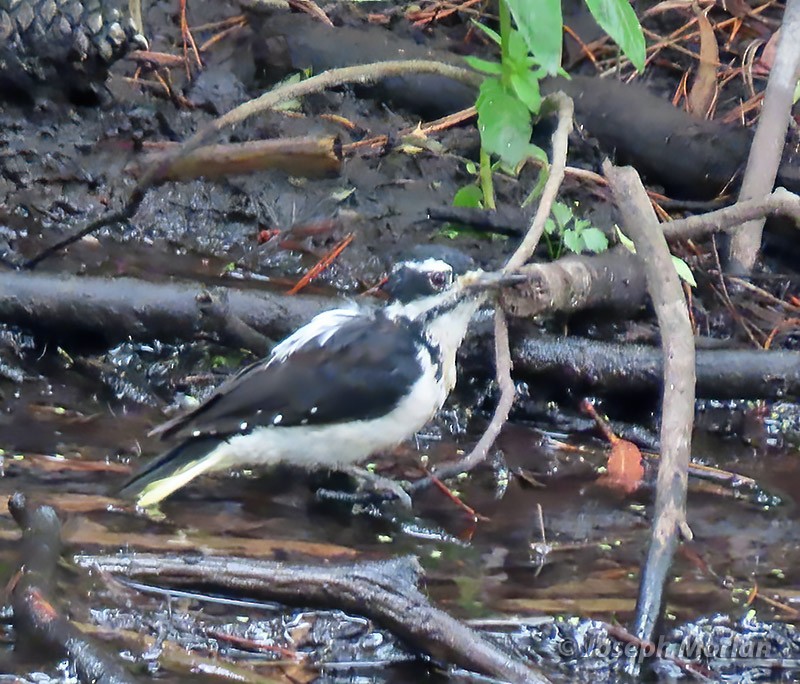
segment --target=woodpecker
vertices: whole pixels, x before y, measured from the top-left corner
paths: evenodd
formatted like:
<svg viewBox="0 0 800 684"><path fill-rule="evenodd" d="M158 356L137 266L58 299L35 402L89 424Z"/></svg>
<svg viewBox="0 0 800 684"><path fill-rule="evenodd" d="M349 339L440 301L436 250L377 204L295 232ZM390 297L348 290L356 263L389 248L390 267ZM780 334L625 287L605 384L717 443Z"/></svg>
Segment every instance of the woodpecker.
<svg viewBox="0 0 800 684"><path fill-rule="evenodd" d="M123 486L120 493L144 508L153 506L202 474L237 467L284 463L309 468L346 469L413 436L435 415L456 383L456 356L474 312L485 302L491 289L513 282L513 278L476 270L462 272L440 258L397 263L384 286L391 300L384 308L369 310L352 306L324 311L276 346L268 357L245 368L225 382L195 409L154 429L151 434L177 440L176 445L146 465Z"/></svg>

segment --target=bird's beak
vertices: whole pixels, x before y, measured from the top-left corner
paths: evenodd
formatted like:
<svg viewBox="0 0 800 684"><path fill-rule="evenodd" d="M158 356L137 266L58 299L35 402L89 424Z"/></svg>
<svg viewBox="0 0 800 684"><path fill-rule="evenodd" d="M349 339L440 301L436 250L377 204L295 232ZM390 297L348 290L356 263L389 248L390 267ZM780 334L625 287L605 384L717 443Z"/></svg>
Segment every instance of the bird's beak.
<svg viewBox="0 0 800 684"><path fill-rule="evenodd" d="M517 273L505 273L498 271L487 272L481 271L473 271L462 276L463 282L466 289L476 290L499 289L520 284L528 280L527 276Z"/></svg>

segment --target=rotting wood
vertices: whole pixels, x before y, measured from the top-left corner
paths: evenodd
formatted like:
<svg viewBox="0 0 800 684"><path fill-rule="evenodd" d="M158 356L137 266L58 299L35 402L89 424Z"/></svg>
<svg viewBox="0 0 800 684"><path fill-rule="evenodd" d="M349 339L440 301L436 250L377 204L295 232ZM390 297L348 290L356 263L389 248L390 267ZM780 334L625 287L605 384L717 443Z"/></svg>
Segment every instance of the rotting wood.
<svg viewBox="0 0 800 684"><path fill-rule="evenodd" d="M546 313L571 313L582 310L600 308L623 315L638 311L645 304L646 293L644 272L638 259L627 248L619 246L597 255L569 255L550 263L525 264L518 271L529 277L529 282L503 291L501 300L504 308L510 315L520 318L527 318Z"/></svg>
<svg viewBox="0 0 800 684"><path fill-rule="evenodd" d="M198 178L215 179L241 174L276 169L294 176L316 178L338 175L341 170L342 160L341 141L335 135L321 138L305 137L250 141L246 142L203 146L178 159L164 172L159 181L184 181ZM156 152L150 152L137 159L128 169L135 175L139 175L152 166L160 163L177 147L177 143L171 143Z"/></svg>

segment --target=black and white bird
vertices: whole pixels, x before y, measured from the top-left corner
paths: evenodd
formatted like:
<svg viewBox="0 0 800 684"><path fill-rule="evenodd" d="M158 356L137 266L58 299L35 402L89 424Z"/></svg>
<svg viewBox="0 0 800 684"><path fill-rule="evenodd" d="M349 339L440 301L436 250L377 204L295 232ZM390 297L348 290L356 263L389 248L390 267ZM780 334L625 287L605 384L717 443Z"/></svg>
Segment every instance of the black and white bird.
<svg viewBox="0 0 800 684"><path fill-rule="evenodd" d="M508 283L510 278L477 270L460 273L444 260L429 258L397 264L384 287L392 299L385 307L369 311L355 306L324 311L275 347L270 356L247 367L220 386L197 408L156 428L151 434L178 439L178 443L135 474L123 487L120 493L143 507L151 507L202 474L237 467L283 463L315 469L348 468L411 437L425 425L441 407L456 382L456 354L472 317L487 297L490 289Z"/></svg>

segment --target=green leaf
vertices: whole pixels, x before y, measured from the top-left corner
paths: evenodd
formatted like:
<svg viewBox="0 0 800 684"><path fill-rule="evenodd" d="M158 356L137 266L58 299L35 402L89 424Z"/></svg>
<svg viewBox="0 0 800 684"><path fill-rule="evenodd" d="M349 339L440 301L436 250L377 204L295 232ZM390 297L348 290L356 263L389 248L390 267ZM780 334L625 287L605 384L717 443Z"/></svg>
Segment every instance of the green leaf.
<svg viewBox="0 0 800 684"><path fill-rule="evenodd" d="M528 156L541 162L545 168L548 168L549 162L546 152L541 148L534 144L530 144L528 151Z"/></svg>
<svg viewBox="0 0 800 684"><path fill-rule="evenodd" d="M485 25L473 19L472 22L474 26L475 26L487 35L493 42L499 46L501 45L501 38L499 34Z"/></svg>
<svg viewBox="0 0 800 684"><path fill-rule="evenodd" d="M644 35L636 15L628 0L586 0L586 4L597 22L621 48L623 52L631 61L639 72L643 71L646 57L646 47Z"/></svg>
<svg viewBox="0 0 800 684"><path fill-rule="evenodd" d="M551 218L547 218L545 224L544 228L544 232L548 235L552 235L556 233L558 229L555 222Z"/></svg>
<svg viewBox="0 0 800 684"><path fill-rule="evenodd" d="M561 0L504 0L509 8L518 28L530 51L547 73L553 75L557 73L561 63L562 35L563 28L562 23Z"/></svg>
<svg viewBox="0 0 800 684"><path fill-rule="evenodd" d="M631 253L636 253L634 242L624 234L618 226L615 226L616 233L619 240L621 244L627 248Z"/></svg>
<svg viewBox="0 0 800 684"><path fill-rule="evenodd" d="M453 199L453 206L458 207L482 208L483 195L481 189L475 185L468 185L459 189L456 193Z"/></svg>
<svg viewBox="0 0 800 684"><path fill-rule="evenodd" d="M502 65L498 62L491 61L471 56L468 56L463 59L474 69L481 72L494 75L500 75L502 72Z"/></svg>
<svg viewBox="0 0 800 684"><path fill-rule="evenodd" d="M465 164L465 168L468 173L472 175L478 175L478 171L477 166L473 161L467 161Z"/></svg>
<svg viewBox="0 0 800 684"><path fill-rule="evenodd" d="M487 152L497 155L508 166L516 168L527 155L532 129L531 118L528 108L518 99L507 92L498 78L487 78L481 85L476 105L478 113L478 127L480 132L482 145Z"/></svg>
<svg viewBox="0 0 800 684"><path fill-rule="evenodd" d="M608 247L608 240L605 234L599 229L595 227L589 227L584 229L581 233L586 249L591 252L598 253L605 251Z"/></svg>
<svg viewBox="0 0 800 684"><path fill-rule="evenodd" d="M565 230L562 235L563 242L566 248L573 253L580 254L585 246L582 236L574 230Z"/></svg>
<svg viewBox="0 0 800 684"><path fill-rule="evenodd" d="M556 201L552 207L551 212L557 222L562 229L566 226L573 217L572 210L566 204Z"/></svg>
<svg viewBox="0 0 800 684"><path fill-rule="evenodd" d="M686 262L677 256L672 255L672 260L677 273L679 277L693 287L697 287L697 283L690 268Z"/></svg>
<svg viewBox="0 0 800 684"><path fill-rule="evenodd" d="M541 104L541 97L538 80L532 77L529 71L523 74L513 72L510 76L510 82L517 96L527 107L531 113L538 114Z"/></svg>
<svg viewBox="0 0 800 684"><path fill-rule="evenodd" d="M515 66L528 69L529 65L529 55L530 51L528 45L520 31L512 29L509 35L508 57Z"/></svg>
<svg viewBox="0 0 800 684"><path fill-rule="evenodd" d="M478 96L476 100L476 108L480 108L486 101L499 94L500 96L504 92L504 88L500 79L495 77L491 77L483 80L480 86Z"/></svg>
<svg viewBox="0 0 800 684"><path fill-rule="evenodd" d="M671 255L674 266L679 277L693 287L697 286L696 281L687 263L678 257ZM616 233L621 243L630 251L635 254L636 252L633 241L622 233L619 227L615 225Z"/></svg>
<svg viewBox="0 0 800 684"><path fill-rule="evenodd" d="M274 107L275 110L284 111L299 111L302 107L302 101L297 98L284 101ZM304 79L304 75L301 73L296 73L290 75L277 83L275 87L290 85L299 83Z"/></svg>

